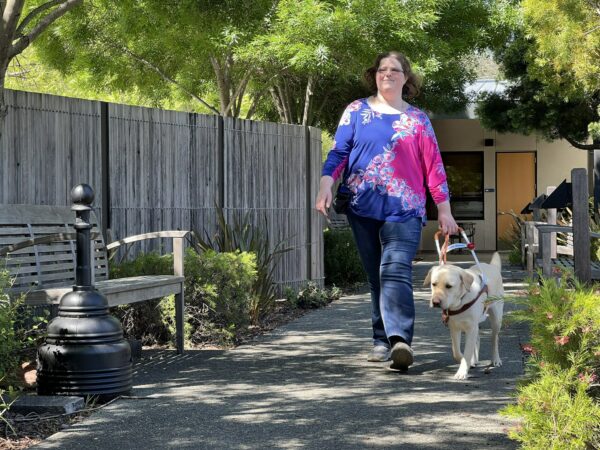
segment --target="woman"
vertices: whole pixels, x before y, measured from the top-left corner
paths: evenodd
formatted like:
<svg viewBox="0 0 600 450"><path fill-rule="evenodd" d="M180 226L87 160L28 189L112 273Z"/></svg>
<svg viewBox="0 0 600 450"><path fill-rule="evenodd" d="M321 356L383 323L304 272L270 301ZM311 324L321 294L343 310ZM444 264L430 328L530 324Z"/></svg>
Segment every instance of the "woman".
<svg viewBox="0 0 600 450"><path fill-rule="evenodd" d="M391 369L407 370L413 361L412 344L415 314L412 286L412 262L418 247L422 228L425 222L426 185L437 206L439 226L443 233L455 234L459 228L451 214L446 176L434 132L427 115L404 100L414 98L418 93L418 81L406 57L400 53L392 51L378 56L373 66L365 71L365 79L376 95L354 101L346 108L337 130L333 147L325 161L315 208L326 216L332 201L332 187L336 179L343 173L341 192L352 195L346 212L371 289L373 340L373 348L368 356L368 361L386 361L392 359Z"/></svg>

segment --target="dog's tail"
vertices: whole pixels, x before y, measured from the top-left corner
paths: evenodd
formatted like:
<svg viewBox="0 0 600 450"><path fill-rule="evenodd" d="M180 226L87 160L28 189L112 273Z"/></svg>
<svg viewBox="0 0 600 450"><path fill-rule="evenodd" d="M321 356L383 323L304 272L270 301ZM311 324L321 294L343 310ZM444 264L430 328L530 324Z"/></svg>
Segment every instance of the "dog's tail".
<svg viewBox="0 0 600 450"><path fill-rule="evenodd" d="M501 270L502 266L501 258L499 253L497 252L495 252L492 257L491 262L490 260L490 265L495 266L500 270Z"/></svg>

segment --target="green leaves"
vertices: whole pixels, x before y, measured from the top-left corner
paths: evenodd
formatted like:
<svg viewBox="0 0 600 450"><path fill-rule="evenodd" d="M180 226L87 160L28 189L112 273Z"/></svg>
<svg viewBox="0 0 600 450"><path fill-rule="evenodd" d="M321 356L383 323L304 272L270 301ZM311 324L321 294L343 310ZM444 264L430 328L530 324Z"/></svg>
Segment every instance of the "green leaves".
<svg viewBox="0 0 600 450"><path fill-rule="evenodd" d="M257 0L252 2L226 1L187 1L166 3L158 0L113 2L109 0L89 0L36 46L44 62L70 76L75 76L89 88L137 96L146 104L167 106L176 103L200 112L208 112L204 106L190 104L189 99L195 96L214 106L218 92L218 110L225 115L260 114L262 118L334 128L344 106L356 97L367 94L360 81L363 72L380 52L395 49L405 52L425 79L424 94L420 106L438 109L456 109L466 102L461 88L474 74L466 58L473 50L485 47L498 34L499 26L490 26L498 8L495 2L480 0L414 0L406 3L392 0Z"/></svg>
<svg viewBox="0 0 600 450"><path fill-rule="evenodd" d="M495 46L497 58L511 84L504 95L492 95L482 99L478 112L484 126L503 132L529 133L536 130L550 140L561 138L566 139L573 145L582 149L598 148L600 140L590 145L588 139L599 135L600 121L600 16L591 3L583 0L524 0L521 9L514 9L521 14L520 19L514 12L498 14L513 30L512 37L506 42L497 42Z"/></svg>

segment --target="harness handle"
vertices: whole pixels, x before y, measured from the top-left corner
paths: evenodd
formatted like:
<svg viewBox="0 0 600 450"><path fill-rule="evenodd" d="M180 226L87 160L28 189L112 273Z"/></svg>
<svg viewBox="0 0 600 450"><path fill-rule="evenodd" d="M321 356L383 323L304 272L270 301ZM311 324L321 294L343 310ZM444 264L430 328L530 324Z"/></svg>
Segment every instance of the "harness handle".
<svg viewBox="0 0 600 450"><path fill-rule="evenodd" d="M449 247L450 246L449 241L450 235L445 233L444 238L444 244L440 247L439 239L442 234L442 230L439 230L435 233L434 238L437 250L439 257L439 262L441 266L447 262L447 252L450 250ZM470 244L463 229L460 227L458 227L459 233L461 233L466 242Z"/></svg>

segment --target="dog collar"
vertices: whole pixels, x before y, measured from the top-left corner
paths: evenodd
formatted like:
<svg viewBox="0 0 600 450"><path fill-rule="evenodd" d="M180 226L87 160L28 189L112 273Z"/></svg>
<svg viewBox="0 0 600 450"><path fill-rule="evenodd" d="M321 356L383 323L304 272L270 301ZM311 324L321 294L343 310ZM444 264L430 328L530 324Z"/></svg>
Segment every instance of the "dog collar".
<svg viewBox="0 0 600 450"><path fill-rule="evenodd" d="M476 303L483 293L488 293L488 287L485 283L475 298L471 301L463 305L460 309L454 310L446 309L442 311L442 322L447 326L450 316L457 315L467 310Z"/></svg>

